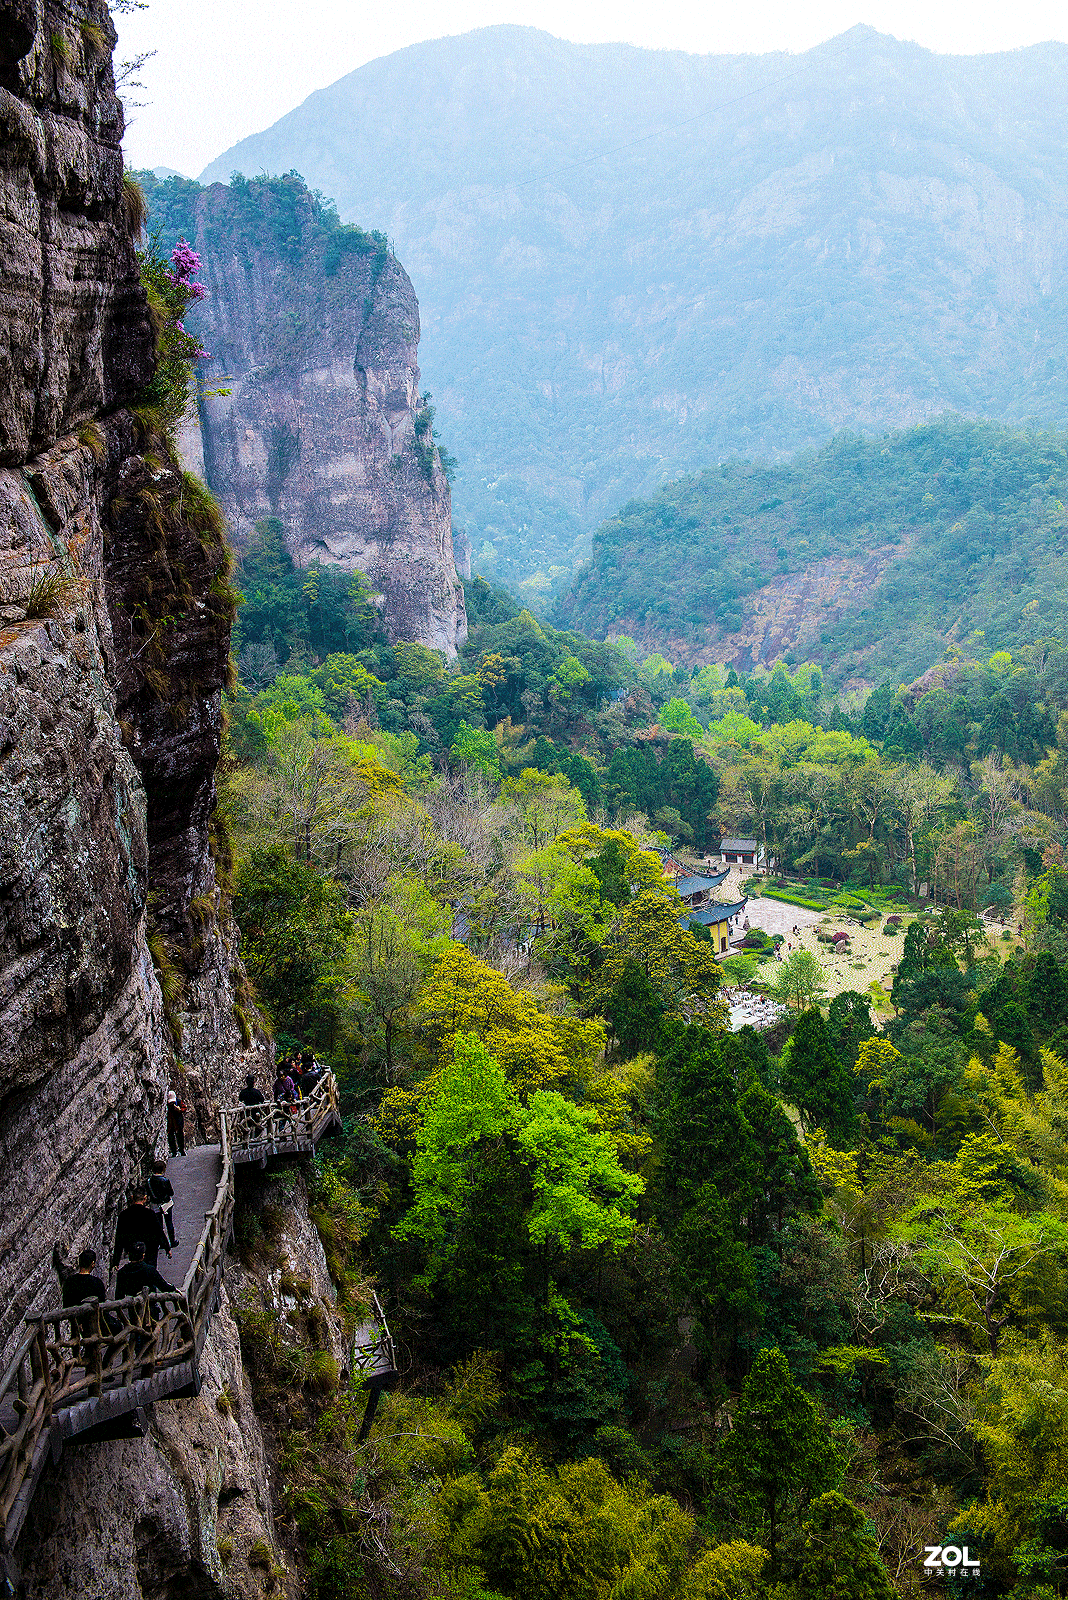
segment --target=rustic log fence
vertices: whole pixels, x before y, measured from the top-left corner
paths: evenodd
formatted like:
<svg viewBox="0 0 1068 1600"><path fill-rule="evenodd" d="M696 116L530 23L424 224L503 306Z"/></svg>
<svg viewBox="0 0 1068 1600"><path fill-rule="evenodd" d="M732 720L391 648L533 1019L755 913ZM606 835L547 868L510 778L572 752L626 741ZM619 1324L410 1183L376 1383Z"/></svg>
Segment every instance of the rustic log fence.
<svg viewBox="0 0 1068 1600"><path fill-rule="evenodd" d="M323 1136L333 1128L342 1128L336 1081L332 1073L326 1071L306 1098L289 1105L269 1101L259 1105L230 1107L224 1114L228 1124L234 1164L256 1162L263 1166L269 1156L314 1151Z"/></svg>
<svg viewBox="0 0 1068 1600"><path fill-rule="evenodd" d="M326 1131L342 1125L334 1074L325 1072L308 1098L291 1107L272 1104L230 1107L220 1111L220 1173L213 1207L204 1216L203 1231L181 1288L29 1314L25 1320L25 1333L0 1381L0 1579L6 1554L13 1549L47 1458L58 1459L64 1441L166 1396L196 1395L200 1389L199 1360L218 1301L235 1208L235 1166L314 1150ZM353 1365L354 1373L374 1374L393 1364L393 1343L376 1299L374 1316Z"/></svg>

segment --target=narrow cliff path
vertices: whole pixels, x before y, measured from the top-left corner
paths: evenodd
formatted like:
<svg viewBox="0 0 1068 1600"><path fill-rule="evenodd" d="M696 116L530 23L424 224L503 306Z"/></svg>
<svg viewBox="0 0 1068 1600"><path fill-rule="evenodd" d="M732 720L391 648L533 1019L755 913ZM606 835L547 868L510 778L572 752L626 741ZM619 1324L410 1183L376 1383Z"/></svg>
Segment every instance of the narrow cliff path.
<svg viewBox="0 0 1068 1600"><path fill-rule="evenodd" d="M213 1208L222 1170L221 1149L218 1143L187 1147L186 1156L169 1157L167 1175L175 1190L173 1215L175 1233L180 1242L169 1259L161 1253L158 1266L165 1279L177 1288L181 1288L204 1230L205 1216Z"/></svg>

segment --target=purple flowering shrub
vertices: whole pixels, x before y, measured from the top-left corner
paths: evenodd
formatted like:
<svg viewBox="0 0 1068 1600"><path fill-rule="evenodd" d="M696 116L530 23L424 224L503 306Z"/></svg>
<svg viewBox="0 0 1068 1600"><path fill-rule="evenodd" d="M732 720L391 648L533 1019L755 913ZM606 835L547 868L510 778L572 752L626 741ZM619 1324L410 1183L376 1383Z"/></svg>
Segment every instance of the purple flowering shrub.
<svg viewBox="0 0 1068 1600"><path fill-rule="evenodd" d="M140 396L140 405L156 411L164 431L172 433L185 413L193 393L196 363L211 358L197 337L185 328L184 319L189 307L205 297L209 291L197 280L201 267L199 256L184 239L180 239L167 260L160 252L158 234L151 237L145 249L139 253L140 272L157 338L157 365L155 374Z"/></svg>

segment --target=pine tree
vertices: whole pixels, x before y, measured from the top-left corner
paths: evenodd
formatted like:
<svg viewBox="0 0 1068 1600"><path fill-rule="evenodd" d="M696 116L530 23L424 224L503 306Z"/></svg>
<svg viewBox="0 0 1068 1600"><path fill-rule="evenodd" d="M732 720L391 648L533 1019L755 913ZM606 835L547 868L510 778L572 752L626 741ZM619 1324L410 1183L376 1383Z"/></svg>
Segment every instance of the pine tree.
<svg viewBox="0 0 1068 1600"><path fill-rule="evenodd" d="M815 1404L794 1381L785 1358L777 1348L762 1350L743 1386L732 1429L719 1454L717 1468L720 1486L735 1500L745 1522L762 1530L774 1568L783 1522L792 1511L839 1481L843 1465Z"/></svg>
<svg viewBox="0 0 1068 1600"><path fill-rule="evenodd" d="M618 1042L622 1058L630 1058L642 1051L654 1048L658 1039L664 1012L663 1002L648 976L636 962L628 960L607 1002L606 1012Z"/></svg>
<svg viewBox="0 0 1068 1600"><path fill-rule="evenodd" d="M839 1493L831 1492L818 1497L803 1528L804 1553L795 1586L796 1600L893 1600L894 1591L878 1554L874 1539L866 1532L864 1517L851 1502Z"/></svg>
<svg viewBox="0 0 1068 1600"><path fill-rule="evenodd" d="M780 1084L784 1100L798 1107L808 1124L821 1126L831 1134L840 1137L848 1135L854 1120L853 1082L831 1045L826 1024L819 1010L813 1007L803 1012L792 1036L783 1050L780 1072Z"/></svg>

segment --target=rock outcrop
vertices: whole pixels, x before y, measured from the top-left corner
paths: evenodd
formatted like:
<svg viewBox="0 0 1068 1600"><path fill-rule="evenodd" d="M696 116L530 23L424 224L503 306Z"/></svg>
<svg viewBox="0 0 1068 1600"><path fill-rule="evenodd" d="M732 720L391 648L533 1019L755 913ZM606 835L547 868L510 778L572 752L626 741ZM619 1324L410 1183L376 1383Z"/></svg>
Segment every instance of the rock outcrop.
<svg viewBox="0 0 1068 1600"><path fill-rule="evenodd" d="M105 1220L156 1136L169 1065L160 991L145 941L149 862L146 795L115 718L116 659L107 599L98 463L106 448L93 414L132 399L153 369L153 340L130 238L119 147L123 121L110 76L111 23L103 3L77 7L0 5L0 261L5 291L0 329L0 552L4 628L0 638L0 857L4 877L0 902L0 1158L7 1203L0 1225L0 1343L8 1349L25 1310L55 1298L51 1245L99 1240Z"/></svg>
<svg viewBox="0 0 1068 1600"><path fill-rule="evenodd" d="M24 1600L179 1600L258 1600L268 1579L277 1594L287 1593L274 1545L269 1473L262 1437L243 1370L238 1332L225 1290L200 1362L203 1385L197 1401L170 1400L157 1403L144 1438L75 1443L41 1481L19 1548L34 1555L23 1567ZM92 1527L87 1526L87 1508L92 1508Z"/></svg>
<svg viewBox="0 0 1068 1600"><path fill-rule="evenodd" d="M89 1242L106 1258L117 1209L162 1142L166 1083L184 1072L205 1133L249 1061L263 1062L269 1048L249 996L224 895L228 849L214 800L233 601L222 521L202 485L182 471L151 415L136 403L155 366L154 338L132 245L137 200L124 186L119 142L123 125L109 61L115 36L104 0L0 0L0 657L0 1188L0 1369L20 1337L23 1314L59 1299L51 1252L58 1242L68 1257ZM28 1593L58 1599L262 1593L241 1553L260 1546L270 1567L275 1557L261 1436L243 1392L236 1329L223 1312L215 1319L204 1359L205 1396L160 1405L148 1442L75 1445L53 1469L15 1552ZM223 1537L237 1554L232 1575L218 1545Z"/></svg>
<svg viewBox="0 0 1068 1600"><path fill-rule="evenodd" d="M200 410L206 473L238 545L245 541L258 520L277 515L297 565L318 561L365 573L381 597L383 617L391 638L418 641L454 657L467 632L464 602L453 553L450 488L433 440L432 412L419 390L419 307L410 280L383 238L340 226L293 176L204 190L195 201L195 238L210 296L189 317L212 358L203 369L207 394Z"/></svg>

